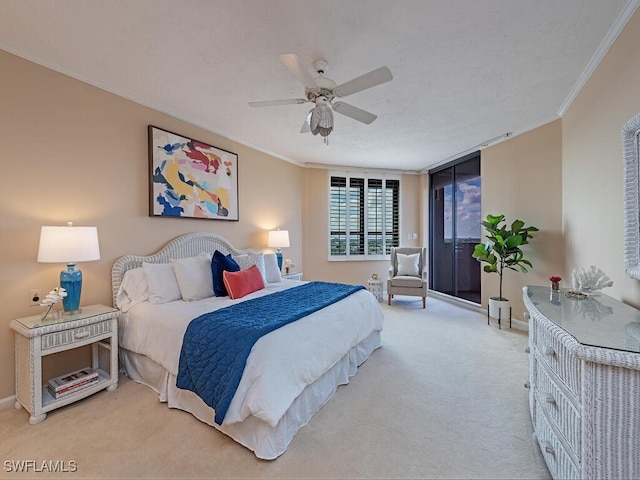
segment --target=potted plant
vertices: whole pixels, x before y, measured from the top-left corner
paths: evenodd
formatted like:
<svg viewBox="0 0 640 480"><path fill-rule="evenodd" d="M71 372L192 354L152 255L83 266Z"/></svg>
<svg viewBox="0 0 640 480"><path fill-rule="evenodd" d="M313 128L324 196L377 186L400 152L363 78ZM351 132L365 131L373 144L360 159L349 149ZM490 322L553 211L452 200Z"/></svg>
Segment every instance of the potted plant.
<svg viewBox="0 0 640 480"><path fill-rule="evenodd" d="M509 228L504 223L505 215L488 215L486 220L481 223L487 233L487 242L476 245L472 256L480 262L486 263L483 269L488 273L497 273L499 277L499 297L490 297L489 302L489 317L502 319L508 318L509 302L503 295L503 276L505 269L518 270L524 273L528 272L527 267L532 267L531 261L525 259L521 246L528 244L529 239L533 237L532 232L537 232L538 228L532 226L526 227L523 221L516 219Z"/></svg>

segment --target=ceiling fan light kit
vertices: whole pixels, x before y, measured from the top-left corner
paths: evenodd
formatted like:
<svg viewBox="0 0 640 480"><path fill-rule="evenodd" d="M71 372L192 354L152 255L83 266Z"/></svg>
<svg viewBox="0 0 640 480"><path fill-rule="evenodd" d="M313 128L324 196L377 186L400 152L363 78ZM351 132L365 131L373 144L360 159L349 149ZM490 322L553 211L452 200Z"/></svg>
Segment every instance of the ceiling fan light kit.
<svg viewBox="0 0 640 480"><path fill-rule="evenodd" d="M366 124L372 123L377 117L376 115L341 101L333 103L335 97L344 97L392 80L392 74L388 67L384 66L337 86L331 78L325 76L329 64L324 60L317 60L312 64L319 77L313 78L302 64L296 54L284 54L279 56L283 63L305 88L305 98L276 100L255 102L249 102L250 107L263 107L305 103L310 102L315 104L306 117L300 132L323 136L325 144L328 144L328 136L333 131L334 123L332 110Z"/></svg>

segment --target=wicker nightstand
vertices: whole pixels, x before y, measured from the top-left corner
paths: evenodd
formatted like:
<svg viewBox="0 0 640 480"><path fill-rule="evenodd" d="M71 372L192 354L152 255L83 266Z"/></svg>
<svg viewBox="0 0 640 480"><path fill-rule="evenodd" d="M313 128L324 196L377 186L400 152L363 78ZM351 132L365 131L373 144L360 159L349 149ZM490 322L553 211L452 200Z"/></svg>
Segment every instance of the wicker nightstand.
<svg viewBox="0 0 640 480"><path fill-rule="evenodd" d="M80 312L72 315L60 314L41 320L42 314L13 320L10 325L15 331L16 389L16 408L24 407L31 413L30 424L42 423L49 411L67 405L106 388L110 392L118 387L118 351L117 318L119 310L102 305L92 305L81 308ZM99 379L96 383L56 400L48 391L46 385L48 379L42 380L42 357L83 346L92 344L92 368L99 372Z"/></svg>
<svg viewBox="0 0 640 480"><path fill-rule="evenodd" d="M301 272L293 272L289 273L283 273L282 276L283 279L298 280L302 280L303 273Z"/></svg>

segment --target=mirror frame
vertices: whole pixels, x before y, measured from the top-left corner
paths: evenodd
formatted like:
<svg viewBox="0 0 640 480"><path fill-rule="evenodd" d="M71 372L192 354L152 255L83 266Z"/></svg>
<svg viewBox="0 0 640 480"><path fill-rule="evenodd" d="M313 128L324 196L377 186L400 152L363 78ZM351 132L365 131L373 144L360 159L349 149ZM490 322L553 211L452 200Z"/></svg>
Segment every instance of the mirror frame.
<svg viewBox="0 0 640 480"><path fill-rule="evenodd" d="M624 234L624 257L625 271L631 278L640 279L640 162L640 113L628 121L625 125L622 132L624 169L624 223L625 227Z"/></svg>

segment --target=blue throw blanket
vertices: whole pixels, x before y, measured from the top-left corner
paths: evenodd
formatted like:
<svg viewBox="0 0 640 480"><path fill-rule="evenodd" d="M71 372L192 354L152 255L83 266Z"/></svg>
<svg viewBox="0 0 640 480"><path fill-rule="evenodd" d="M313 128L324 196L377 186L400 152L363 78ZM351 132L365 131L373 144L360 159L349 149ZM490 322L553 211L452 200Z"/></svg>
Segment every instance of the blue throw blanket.
<svg viewBox="0 0 640 480"><path fill-rule="evenodd" d="M364 288L363 286L323 282L311 282L303 285L239 303L216 311L204 314L190 322L185 333L181 350L176 387L195 392L204 402L215 410L215 423L221 424L241 379L249 353L259 338L268 333L336 302Z"/></svg>

